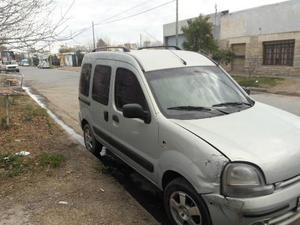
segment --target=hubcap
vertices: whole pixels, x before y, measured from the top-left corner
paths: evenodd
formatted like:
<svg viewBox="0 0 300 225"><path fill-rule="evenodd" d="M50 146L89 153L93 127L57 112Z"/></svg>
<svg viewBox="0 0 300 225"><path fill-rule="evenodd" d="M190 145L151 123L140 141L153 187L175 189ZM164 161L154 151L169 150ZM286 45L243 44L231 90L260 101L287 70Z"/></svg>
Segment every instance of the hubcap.
<svg viewBox="0 0 300 225"><path fill-rule="evenodd" d="M195 201L186 193L179 191L176 192L172 193L171 197L170 195L169 205L172 217L178 225L202 225L202 219L200 211Z"/></svg>
<svg viewBox="0 0 300 225"><path fill-rule="evenodd" d="M94 147L94 139L90 130L90 128L86 128L84 132L84 139L86 147L89 151L93 151Z"/></svg>

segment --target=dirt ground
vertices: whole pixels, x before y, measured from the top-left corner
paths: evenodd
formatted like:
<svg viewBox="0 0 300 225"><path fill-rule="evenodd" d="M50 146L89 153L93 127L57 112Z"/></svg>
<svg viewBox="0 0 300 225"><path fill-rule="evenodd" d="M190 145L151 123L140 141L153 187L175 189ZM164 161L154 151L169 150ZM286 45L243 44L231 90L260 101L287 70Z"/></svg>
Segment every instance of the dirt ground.
<svg viewBox="0 0 300 225"><path fill-rule="evenodd" d="M67 136L64 131L57 126L28 96L18 96L11 100L11 127L7 129L0 128L0 225L44 225L54 225L98 224L109 225L128 224L132 225L157 224L154 220L124 189L112 176L104 172L105 168L102 163ZM41 160L44 154L58 155L62 157L58 164L54 166L48 161ZM9 164L5 155L12 157L19 151L28 151L31 155L19 157L15 164Z"/></svg>

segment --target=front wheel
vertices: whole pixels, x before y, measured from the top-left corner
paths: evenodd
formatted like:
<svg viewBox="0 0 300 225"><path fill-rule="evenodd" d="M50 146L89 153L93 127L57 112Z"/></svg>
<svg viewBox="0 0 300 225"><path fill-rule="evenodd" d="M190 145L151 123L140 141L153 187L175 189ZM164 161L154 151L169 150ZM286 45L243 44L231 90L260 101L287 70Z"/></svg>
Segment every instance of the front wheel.
<svg viewBox="0 0 300 225"><path fill-rule="evenodd" d="M95 139L93 132L90 127L89 124L85 124L83 128L84 140L85 145L87 150L96 155L100 155L99 154L102 149L102 145Z"/></svg>
<svg viewBox="0 0 300 225"><path fill-rule="evenodd" d="M209 214L205 204L203 201L194 189L185 179L181 178L177 178L168 184L164 191L164 204L167 215L172 224L177 225L211 225L211 222Z"/></svg>

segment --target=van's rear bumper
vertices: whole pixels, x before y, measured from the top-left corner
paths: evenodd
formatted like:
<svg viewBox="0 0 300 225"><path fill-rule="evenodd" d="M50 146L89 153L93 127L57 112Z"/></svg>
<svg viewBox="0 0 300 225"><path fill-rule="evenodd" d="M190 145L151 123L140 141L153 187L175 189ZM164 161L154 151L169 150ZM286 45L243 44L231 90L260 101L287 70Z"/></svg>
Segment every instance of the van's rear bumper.
<svg viewBox="0 0 300 225"><path fill-rule="evenodd" d="M206 202L214 225L286 225L290 224L300 219L300 210L299 206L300 194L300 182L297 183L281 189L276 190L273 194L260 197L240 199L238 198L225 198L224 196L217 194L208 194L202 196Z"/></svg>

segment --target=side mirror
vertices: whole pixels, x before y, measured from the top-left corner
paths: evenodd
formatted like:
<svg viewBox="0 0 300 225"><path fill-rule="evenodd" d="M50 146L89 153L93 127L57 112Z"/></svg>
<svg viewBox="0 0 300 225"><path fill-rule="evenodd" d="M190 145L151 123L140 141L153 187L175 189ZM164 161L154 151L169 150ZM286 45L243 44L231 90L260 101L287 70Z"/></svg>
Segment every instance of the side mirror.
<svg viewBox="0 0 300 225"><path fill-rule="evenodd" d="M149 124L151 121L151 117L149 112L143 110L142 106L138 104L127 104L123 106L123 116L126 118L136 118L141 119L147 124Z"/></svg>
<svg viewBox="0 0 300 225"><path fill-rule="evenodd" d="M251 94L251 92L250 88L244 87L243 86L244 91L249 95Z"/></svg>

